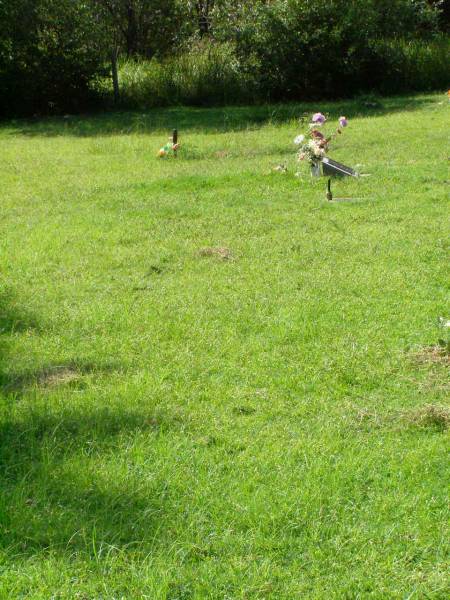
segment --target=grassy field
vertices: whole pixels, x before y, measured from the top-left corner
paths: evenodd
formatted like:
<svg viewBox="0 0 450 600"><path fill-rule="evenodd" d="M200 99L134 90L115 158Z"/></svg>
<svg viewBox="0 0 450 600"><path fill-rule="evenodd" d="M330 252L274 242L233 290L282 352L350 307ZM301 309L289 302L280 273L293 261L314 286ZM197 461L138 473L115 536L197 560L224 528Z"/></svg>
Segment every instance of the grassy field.
<svg viewBox="0 0 450 600"><path fill-rule="evenodd" d="M449 105L444 94L391 99L367 107L364 102L251 108L182 109L3 123L0 127L0 599L270 599L443 599L448 597L448 357L432 349L440 336L437 317L449 317L448 291L449 209ZM292 140L298 131L295 119L306 109L350 117L350 125L330 154L372 176L333 183L333 193L358 200L327 203L324 179L312 179L305 167L298 178ZM175 125L183 147L178 159L158 160L155 154ZM286 175L272 170L279 162L288 164Z"/></svg>

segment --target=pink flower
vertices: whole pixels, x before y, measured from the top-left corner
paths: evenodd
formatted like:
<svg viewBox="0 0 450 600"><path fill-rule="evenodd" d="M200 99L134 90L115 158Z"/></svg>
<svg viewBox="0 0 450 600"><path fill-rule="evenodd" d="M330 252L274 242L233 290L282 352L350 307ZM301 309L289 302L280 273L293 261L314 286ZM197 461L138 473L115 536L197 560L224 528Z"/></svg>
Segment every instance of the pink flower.
<svg viewBox="0 0 450 600"><path fill-rule="evenodd" d="M348 122L345 116L341 116L339 119L339 123L342 128L346 127L348 124Z"/></svg>
<svg viewBox="0 0 450 600"><path fill-rule="evenodd" d="M323 124L326 120L326 118L322 113L318 112L319 113L315 113L312 118L312 122L316 124Z"/></svg>

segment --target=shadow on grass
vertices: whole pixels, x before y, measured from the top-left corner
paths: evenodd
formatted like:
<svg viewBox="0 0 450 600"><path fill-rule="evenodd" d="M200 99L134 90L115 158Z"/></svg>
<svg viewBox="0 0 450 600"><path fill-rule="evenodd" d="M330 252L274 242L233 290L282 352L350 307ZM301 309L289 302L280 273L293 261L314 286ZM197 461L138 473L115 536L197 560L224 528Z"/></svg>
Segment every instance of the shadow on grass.
<svg viewBox="0 0 450 600"><path fill-rule="evenodd" d="M115 456L119 440L130 439L138 434L158 430L170 424L125 410L118 412L103 410L84 411L67 409L58 414L48 415L32 411L27 415L2 418L0 429L0 547L11 555L18 553L28 555L44 550L57 551L67 549L85 552L92 556L100 548L113 547L118 549L130 545L149 548L163 522L166 486L158 482L143 487L138 477L133 475L133 469L122 463L118 464Z"/></svg>
<svg viewBox="0 0 450 600"><path fill-rule="evenodd" d="M11 296L3 294L0 299L0 548L12 559L16 556L29 556L42 551L80 551L94 558L107 548L119 549L132 546L136 549L152 545L162 524L167 491L165 482L150 480L145 486L126 459L117 461L117 450L125 444L128 448L137 435L152 436L177 426L176 421L162 414L152 415L117 404L101 408L92 403L78 401L70 392L58 397L28 393L28 385L39 386L42 371L14 377L9 375L8 352L12 336L23 334L36 325L34 320L19 314L18 306ZM94 365L84 365L88 373L99 369Z"/></svg>
<svg viewBox="0 0 450 600"><path fill-rule="evenodd" d="M57 117L29 120L17 120L6 123L11 135L38 136L70 136L89 137L115 135L163 133L169 132L172 128L178 128L181 134L188 132L219 133L256 129L268 123L280 124L297 119L304 113L320 110L335 119L344 113L348 118L378 116L400 111L418 110L425 104L430 103L430 98L415 96L379 99L364 99L333 102L298 103L254 106L234 106L215 108L175 107L142 111L125 111L109 112L87 115Z"/></svg>
<svg viewBox="0 0 450 600"><path fill-rule="evenodd" d="M31 330L39 330L39 327L35 319L22 310L17 307L14 297L9 292L4 290L0 294L0 394L7 386L10 379L6 371L6 367L11 337L18 334L23 334Z"/></svg>
<svg viewBox="0 0 450 600"><path fill-rule="evenodd" d="M121 372L121 365L117 362L94 363L76 360L70 361L64 364L52 364L33 370L19 371L15 368L12 373L7 362L10 343L13 336L24 335L31 331L38 332L41 328L35 318L18 306L13 295L5 291L0 296L0 391L7 395L11 394L18 395L35 386L45 387L77 380L84 376Z"/></svg>
<svg viewBox="0 0 450 600"><path fill-rule="evenodd" d="M34 387L49 388L59 385L66 384L76 385L78 387L83 387L83 377L93 375L116 373L122 370L120 365L116 363L109 363L97 364L74 360L61 364L48 365L33 371L17 372L8 375L4 373L0 378L0 383L5 393L10 394L22 393L27 390Z"/></svg>

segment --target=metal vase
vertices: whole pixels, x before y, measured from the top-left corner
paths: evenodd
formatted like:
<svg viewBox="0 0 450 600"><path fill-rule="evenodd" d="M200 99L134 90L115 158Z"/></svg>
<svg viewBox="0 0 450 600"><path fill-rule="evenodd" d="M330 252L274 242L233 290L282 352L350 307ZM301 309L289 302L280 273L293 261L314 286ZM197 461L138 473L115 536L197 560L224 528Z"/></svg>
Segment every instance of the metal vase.
<svg viewBox="0 0 450 600"><path fill-rule="evenodd" d="M311 172L311 176L314 177L320 177L321 175L321 161L316 161L318 162L311 162L310 166Z"/></svg>

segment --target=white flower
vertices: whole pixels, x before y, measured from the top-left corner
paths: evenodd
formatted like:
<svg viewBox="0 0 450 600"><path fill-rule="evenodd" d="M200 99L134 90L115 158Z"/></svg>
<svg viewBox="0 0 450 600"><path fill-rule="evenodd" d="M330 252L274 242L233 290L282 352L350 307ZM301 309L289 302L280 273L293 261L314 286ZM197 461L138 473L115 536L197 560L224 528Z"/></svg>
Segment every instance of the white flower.
<svg viewBox="0 0 450 600"><path fill-rule="evenodd" d="M450 328L450 320L448 320L442 317L439 317L439 322L441 326L441 327L446 328Z"/></svg>
<svg viewBox="0 0 450 600"><path fill-rule="evenodd" d="M319 146L314 140L309 140L308 145L312 152L315 157L319 158L323 157L325 153L324 149Z"/></svg>
<svg viewBox="0 0 450 600"><path fill-rule="evenodd" d="M299 145L304 141L305 137L304 135L298 135L294 140L294 144Z"/></svg>

